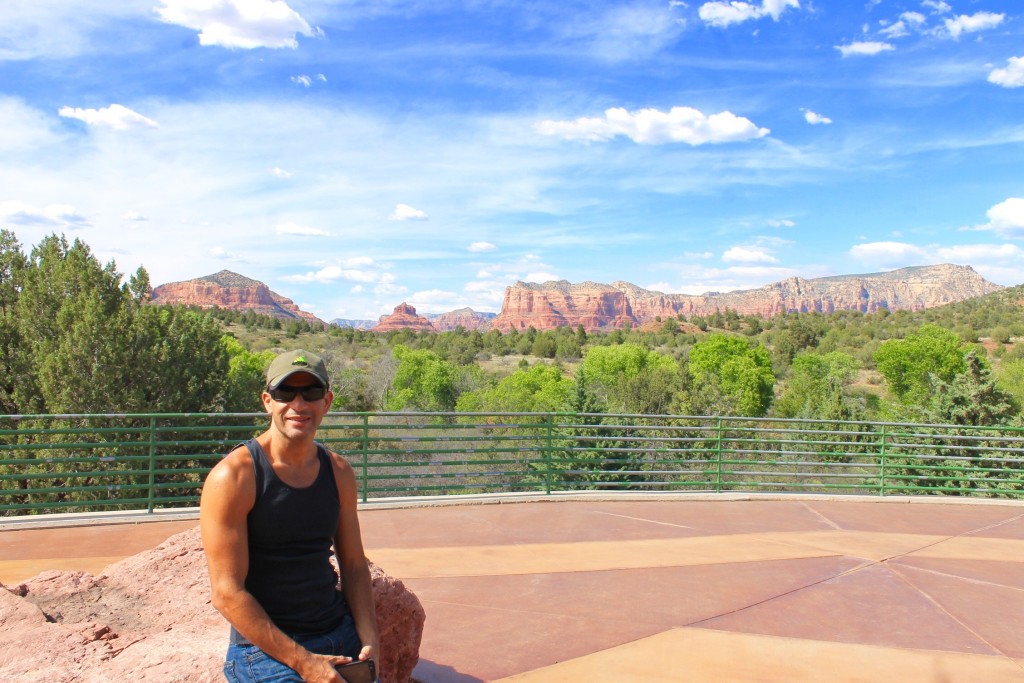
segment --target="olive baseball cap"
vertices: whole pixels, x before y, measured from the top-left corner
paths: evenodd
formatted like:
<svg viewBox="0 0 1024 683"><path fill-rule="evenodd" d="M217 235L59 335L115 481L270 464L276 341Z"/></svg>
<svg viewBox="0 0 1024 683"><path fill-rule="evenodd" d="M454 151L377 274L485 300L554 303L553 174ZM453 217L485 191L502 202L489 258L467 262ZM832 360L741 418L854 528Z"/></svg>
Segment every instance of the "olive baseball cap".
<svg viewBox="0 0 1024 683"><path fill-rule="evenodd" d="M318 379L325 388L329 388L329 378L324 361L320 356L303 350L293 350L278 355L271 363L266 374L268 388L275 389L291 375L301 372L309 373Z"/></svg>

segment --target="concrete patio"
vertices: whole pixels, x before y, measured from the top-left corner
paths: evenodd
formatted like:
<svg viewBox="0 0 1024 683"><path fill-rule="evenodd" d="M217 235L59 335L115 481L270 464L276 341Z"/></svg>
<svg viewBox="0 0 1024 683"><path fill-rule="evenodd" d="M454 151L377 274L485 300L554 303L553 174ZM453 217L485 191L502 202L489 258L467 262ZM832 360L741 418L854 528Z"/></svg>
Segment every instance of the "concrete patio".
<svg viewBox="0 0 1024 683"><path fill-rule="evenodd" d="M1024 682L1024 504L940 498L892 499L806 496L582 495L370 501L360 511L368 557L394 576L401 578L425 606L427 620L415 677L423 683L598 681L833 681ZM28 527L28 519L0 521L0 581L10 585L46 569L84 569L97 573L107 564L155 545L168 536L195 525L194 511L146 518L145 524L109 515L55 520L63 525Z"/></svg>

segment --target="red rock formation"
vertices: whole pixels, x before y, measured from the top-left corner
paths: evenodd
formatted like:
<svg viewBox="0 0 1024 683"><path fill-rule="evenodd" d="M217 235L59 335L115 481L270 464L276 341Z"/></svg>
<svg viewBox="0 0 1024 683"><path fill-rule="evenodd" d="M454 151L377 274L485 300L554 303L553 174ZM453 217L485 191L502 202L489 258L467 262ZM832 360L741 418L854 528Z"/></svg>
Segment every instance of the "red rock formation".
<svg viewBox="0 0 1024 683"><path fill-rule="evenodd" d="M155 304L178 304L203 308L217 307L230 310L245 311L250 310L256 313L286 319L304 319L310 322L322 322L314 315L303 311L291 300L273 292L263 283L227 270L223 270L215 274L187 281L170 283L158 286L153 291L151 302Z"/></svg>
<svg viewBox="0 0 1024 683"><path fill-rule="evenodd" d="M371 329L375 332L385 332L408 329L416 332L423 331L437 332L431 322L417 313L414 307L404 302L395 308L392 314L380 317L378 324Z"/></svg>
<svg viewBox="0 0 1024 683"><path fill-rule="evenodd" d="M435 330L440 332L454 330L459 326L468 331L487 327L496 314L477 312L470 308L466 307L453 311L441 314L425 315Z"/></svg>
<svg viewBox="0 0 1024 683"><path fill-rule="evenodd" d="M563 281L536 284L519 282L507 288L501 312L490 326L497 329L525 329L530 326L540 329L582 325L588 330L619 328L627 322L635 328L660 317L706 315L729 308L740 314L768 317L787 312L832 312L838 310L920 310L984 295L1002 288L985 280L970 267L945 264L906 268L884 273L805 279L794 277L753 290L698 295L670 294L646 290L626 282L616 282L611 285L588 282L576 285Z"/></svg>
<svg viewBox="0 0 1024 683"><path fill-rule="evenodd" d="M228 638L228 624L210 604L208 575L198 527L170 538L155 549L113 564L99 577L84 572L48 571L11 590L0 585L0 633L4 644L0 651L0 681L107 683L111 681L175 681L181 683L210 683L224 680L221 671ZM371 569L383 657L381 682L407 683L417 662L425 615L419 600L398 581L371 564Z"/></svg>

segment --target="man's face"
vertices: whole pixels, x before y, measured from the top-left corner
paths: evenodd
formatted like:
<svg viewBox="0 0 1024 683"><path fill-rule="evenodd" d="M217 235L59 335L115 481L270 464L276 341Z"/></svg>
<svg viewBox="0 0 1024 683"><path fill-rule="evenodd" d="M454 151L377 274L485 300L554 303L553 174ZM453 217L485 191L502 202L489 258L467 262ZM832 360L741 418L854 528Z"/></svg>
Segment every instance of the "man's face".
<svg viewBox="0 0 1024 683"><path fill-rule="evenodd" d="M312 438L333 401L333 393L325 390L321 398L306 398L302 393L316 394L318 389L322 389L322 385L316 377L310 373L300 372L288 377L273 393L277 395L277 399L268 391L263 391L262 398L266 412L270 415L273 427L283 435L289 438Z"/></svg>

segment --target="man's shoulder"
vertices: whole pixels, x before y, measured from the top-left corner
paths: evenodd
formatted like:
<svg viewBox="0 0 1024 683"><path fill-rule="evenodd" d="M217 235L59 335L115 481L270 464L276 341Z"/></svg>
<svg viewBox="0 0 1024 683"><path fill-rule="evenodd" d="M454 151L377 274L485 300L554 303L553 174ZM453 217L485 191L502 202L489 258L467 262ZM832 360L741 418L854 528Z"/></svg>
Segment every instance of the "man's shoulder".
<svg viewBox="0 0 1024 683"><path fill-rule="evenodd" d="M317 447L325 453L332 464L335 472L344 473L353 473L353 468L347 459L333 451L322 443L317 442Z"/></svg>
<svg viewBox="0 0 1024 683"><path fill-rule="evenodd" d="M244 479L253 477L253 463L251 455L245 444L239 444L225 455L212 469L209 476L236 480L240 478Z"/></svg>

